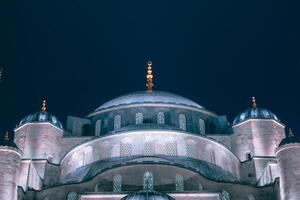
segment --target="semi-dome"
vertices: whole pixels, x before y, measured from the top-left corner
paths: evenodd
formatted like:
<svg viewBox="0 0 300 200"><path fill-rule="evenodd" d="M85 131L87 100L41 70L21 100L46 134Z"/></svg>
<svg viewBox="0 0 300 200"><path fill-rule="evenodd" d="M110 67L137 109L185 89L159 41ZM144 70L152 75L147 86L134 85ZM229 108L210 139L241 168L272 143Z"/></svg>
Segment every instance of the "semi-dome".
<svg viewBox="0 0 300 200"><path fill-rule="evenodd" d="M141 191L137 191L139 192L132 193L122 198L121 200L174 200L174 198L164 193L157 192L152 190L143 190Z"/></svg>
<svg viewBox="0 0 300 200"><path fill-rule="evenodd" d="M97 111L117 106L135 104L152 103L171 104L189 106L201 109L205 109L203 107L193 101L181 96L172 93L161 91L137 91L139 92L135 92L124 95L111 100L105 103L94 111Z"/></svg>
<svg viewBox="0 0 300 200"><path fill-rule="evenodd" d="M296 137L295 136L292 132L290 128L288 135L283 139L282 140L279 145L279 147L287 144L298 143L300 143L300 140Z"/></svg>
<svg viewBox="0 0 300 200"><path fill-rule="evenodd" d="M19 126L21 126L27 123L40 122L48 122L52 124L57 127L62 129L63 128L62 124L57 118L57 117L47 112L46 111L46 101L43 101L42 108L41 106L41 111L37 112L34 113L27 116L20 121Z"/></svg>
<svg viewBox="0 0 300 200"><path fill-rule="evenodd" d="M245 121L249 119L272 119L279 122L280 121L276 115L275 114L268 110L263 108L258 108L256 105L256 101L254 97L252 100L252 108L250 108L242 112L234 118L233 125L235 125L241 122Z"/></svg>

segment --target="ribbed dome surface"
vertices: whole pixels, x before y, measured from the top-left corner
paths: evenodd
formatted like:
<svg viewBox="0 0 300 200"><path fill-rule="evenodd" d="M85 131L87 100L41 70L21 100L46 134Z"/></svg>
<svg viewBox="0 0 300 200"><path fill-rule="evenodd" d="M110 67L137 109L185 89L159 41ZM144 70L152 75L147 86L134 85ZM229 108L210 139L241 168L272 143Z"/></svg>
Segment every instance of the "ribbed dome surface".
<svg viewBox="0 0 300 200"><path fill-rule="evenodd" d="M161 91L154 91L150 92L144 91L138 91L140 92L136 92L130 93L126 95L118 97L107 102L95 110L96 111L104 109L122 105L138 104L145 103L155 103L172 104L189 106L198 108L203 109L205 109L203 107L193 101L175 94L170 93Z"/></svg>
<svg viewBox="0 0 300 200"><path fill-rule="evenodd" d="M270 111L266 109L262 108L250 108L241 113L234 119L233 124L234 125L247 120L250 119L271 119L275 120L279 122L279 120L275 114L274 114Z"/></svg>
<svg viewBox="0 0 300 200"><path fill-rule="evenodd" d="M157 192L152 190L141 190L143 191L136 192L128 195L122 198L121 200L176 200L170 196L166 194Z"/></svg>
<svg viewBox="0 0 300 200"><path fill-rule="evenodd" d="M48 122L52 124L57 127L62 129L63 127L60 121L53 115L47 112L38 112L31 114L24 118L19 124L19 126L20 126L27 123L36 122Z"/></svg>

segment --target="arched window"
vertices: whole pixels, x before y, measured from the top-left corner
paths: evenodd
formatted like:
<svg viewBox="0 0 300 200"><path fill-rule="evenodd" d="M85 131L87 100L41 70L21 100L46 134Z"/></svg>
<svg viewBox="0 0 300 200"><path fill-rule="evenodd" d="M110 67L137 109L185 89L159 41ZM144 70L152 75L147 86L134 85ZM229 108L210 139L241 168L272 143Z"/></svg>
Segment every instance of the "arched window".
<svg viewBox="0 0 300 200"><path fill-rule="evenodd" d="M148 171L144 173L143 178L143 189L146 190L153 190L154 186L153 181L153 174L150 172Z"/></svg>
<svg viewBox="0 0 300 200"><path fill-rule="evenodd" d="M184 114L180 114L179 117L179 128L185 131L186 129L186 118Z"/></svg>
<svg viewBox="0 0 300 200"><path fill-rule="evenodd" d="M95 124L95 134L96 136L100 136L101 130L101 120L97 120Z"/></svg>
<svg viewBox="0 0 300 200"><path fill-rule="evenodd" d="M226 191L223 190L221 196L221 200L230 200L230 194Z"/></svg>
<svg viewBox="0 0 300 200"><path fill-rule="evenodd" d="M163 112L159 112L157 115L157 123L160 124L165 124L165 117Z"/></svg>
<svg viewBox="0 0 300 200"><path fill-rule="evenodd" d="M113 192L121 192L122 190L122 176L119 174L118 174L114 176L113 179Z"/></svg>
<svg viewBox="0 0 300 200"><path fill-rule="evenodd" d="M144 154L146 156L153 156L155 153L154 145L154 141L152 140L147 140L145 141Z"/></svg>
<svg viewBox="0 0 300 200"><path fill-rule="evenodd" d="M67 199L68 200L78 200L78 194L75 192L70 192L69 194L68 192Z"/></svg>
<svg viewBox="0 0 300 200"><path fill-rule="evenodd" d="M142 124L143 122L143 114L141 113L136 113L135 119L136 123L137 124Z"/></svg>
<svg viewBox="0 0 300 200"><path fill-rule="evenodd" d="M132 144L130 140L123 140L125 141L121 142L120 151L120 156L123 157L131 156L132 154Z"/></svg>
<svg viewBox="0 0 300 200"><path fill-rule="evenodd" d="M170 141L169 139L166 143L166 155L171 156L177 156L177 145L176 140L175 142L172 138Z"/></svg>
<svg viewBox="0 0 300 200"><path fill-rule="evenodd" d="M82 135L85 136L92 136L91 125L90 124L86 124L82 126Z"/></svg>
<svg viewBox="0 0 300 200"><path fill-rule="evenodd" d="M205 134L205 123L203 119L199 119L199 130L200 134Z"/></svg>
<svg viewBox="0 0 300 200"><path fill-rule="evenodd" d="M175 178L175 189L176 191L180 191L180 192L184 191L184 181L183 176L179 175L176 175Z"/></svg>
<svg viewBox="0 0 300 200"><path fill-rule="evenodd" d="M120 115L116 115L114 118L114 130L120 129L121 127L121 116Z"/></svg>
<svg viewBox="0 0 300 200"><path fill-rule="evenodd" d="M186 145L187 155L188 157L193 158L197 158L196 147L195 148L195 143L196 142L192 141L189 140Z"/></svg>

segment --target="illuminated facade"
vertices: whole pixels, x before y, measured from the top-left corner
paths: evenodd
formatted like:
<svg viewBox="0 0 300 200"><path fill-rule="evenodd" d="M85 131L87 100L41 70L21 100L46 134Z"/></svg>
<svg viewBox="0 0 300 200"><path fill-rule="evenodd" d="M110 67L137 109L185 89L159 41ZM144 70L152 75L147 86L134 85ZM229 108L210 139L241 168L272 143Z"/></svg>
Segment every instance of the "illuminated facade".
<svg viewBox="0 0 300 200"><path fill-rule="evenodd" d="M24 118L15 130L15 142L10 141L7 135L0 144L0 166L3 173L0 174L0 199L23 200L104 200L137 199L217 200L295 200L300 198L300 171L299 167L300 143L291 133L285 137L285 127L272 112L256 106L256 100L253 98L252 107L238 115L231 125L225 116L219 116L196 103L186 98L171 93L152 90L152 64L148 62L147 91L135 92L110 100L83 118L68 116L65 128L55 116L46 111L46 102L43 102L42 110Z"/></svg>

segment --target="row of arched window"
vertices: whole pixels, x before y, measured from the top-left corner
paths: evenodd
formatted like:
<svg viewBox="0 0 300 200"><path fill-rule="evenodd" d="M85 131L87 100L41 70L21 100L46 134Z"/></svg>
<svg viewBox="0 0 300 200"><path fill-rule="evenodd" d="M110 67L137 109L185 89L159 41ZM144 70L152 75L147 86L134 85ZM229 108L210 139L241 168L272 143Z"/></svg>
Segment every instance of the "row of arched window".
<svg viewBox="0 0 300 200"><path fill-rule="evenodd" d="M187 123L186 116L183 114L179 114L179 128L182 130L186 131L187 129ZM121 128L121 124L122 118L121 120L121 115L116 115L114 118L114 130L117 130ZM144 118L143 114L139 112L140 113L136 113L135 118L135 124L142 124L144 120ZM157 115L157 123L160 124L165 124L165 116L163 112L159 112ZM100 136L101 130L101 120L97 120L95 126L95 134L96 136ZM201 134L205 134L205 123L203 119L199 119L199 131Z"/></svg>
<svg viewBox="0 0 300 200"><path fill-rule="evenodd" d="M143 175L143 189L146 190L153 190L154 188L154 177L152 172L148 171L146 171ZM113 177L113 192L121 192L122 190L122 176L119 174L118 174ZM175 178L175 190L179 192L182 191L184 191L184 179L182 175L176 175Z"/></svg>

